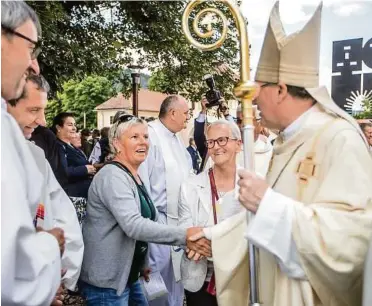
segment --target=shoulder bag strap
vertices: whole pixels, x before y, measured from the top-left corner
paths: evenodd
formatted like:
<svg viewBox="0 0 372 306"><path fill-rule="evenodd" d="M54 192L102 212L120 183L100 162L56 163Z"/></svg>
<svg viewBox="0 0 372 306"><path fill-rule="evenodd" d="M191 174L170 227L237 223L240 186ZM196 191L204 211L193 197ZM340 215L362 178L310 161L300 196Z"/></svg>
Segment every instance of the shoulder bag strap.
<svg viewBox="0 0 372 306"><path fill-rule="evenodd" d="M150 206L150 202L154 207L154 205L143 183L141 179L140 178L142 185L138 184L137 180L135 179L133 175L127 167L121 163L117 161L111 161L105 164L106 165L111 164L116 166L126 172L132 179L136 185L138 192L140 192L146 199Z"/></svg>
<svg viewBox="0 0 372 306"><path fill-rule="evenodd" d="M212 168L210 168L208 172L209 177L210 181L212 196L212 204L214 220L214 223L217 224L218 222L216 208L216 201L220 200L219 199L215 183L215 181Z"/></svg>

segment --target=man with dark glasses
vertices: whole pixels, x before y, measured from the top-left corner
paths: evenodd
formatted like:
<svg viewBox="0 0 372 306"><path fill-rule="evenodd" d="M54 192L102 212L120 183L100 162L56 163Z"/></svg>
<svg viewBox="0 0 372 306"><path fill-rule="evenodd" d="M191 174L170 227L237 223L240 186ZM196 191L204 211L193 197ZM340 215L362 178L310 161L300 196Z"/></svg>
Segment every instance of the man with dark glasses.
<svg viewBox="0 0 372 306"><path fill-rule="evenodd" d="M38 39L41 33L40 23L34 11L24 1L1 1L1 91L2 99L1 124L2 135L1 139L2 153L1 185L2 219L1 225L2 233L1 277L4 281L2 285L1 300L4 305L50 305L56 293L61 281L61 258L64 248L64 233L61 229L55 228L49 232L36 232L33 222L33 218L36 214L39 200L42 196L43 190L43 178L27 145L19 126L11 115L7 113L5 100L18 99L22 93L30 70L39 75L39 68L36 58L39 52L37 51Z"/></svg>

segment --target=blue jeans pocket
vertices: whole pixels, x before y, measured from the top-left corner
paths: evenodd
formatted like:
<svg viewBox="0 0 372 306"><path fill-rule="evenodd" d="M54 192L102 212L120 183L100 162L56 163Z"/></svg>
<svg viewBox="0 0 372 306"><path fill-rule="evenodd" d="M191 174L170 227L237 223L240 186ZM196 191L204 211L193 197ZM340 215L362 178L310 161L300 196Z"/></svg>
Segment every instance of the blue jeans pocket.
<svg viewBox="0 0 372 306"><path fill-rule="evenodd" d="M81 282L81 291L83 296L86 300L86 305L89 306L149 306L145 296L142 291L142 288L139 281L136 281L134 284L128 285L121 296L116 295L116 290L108 288L101 288L90 285L86 283Z"/></svg>

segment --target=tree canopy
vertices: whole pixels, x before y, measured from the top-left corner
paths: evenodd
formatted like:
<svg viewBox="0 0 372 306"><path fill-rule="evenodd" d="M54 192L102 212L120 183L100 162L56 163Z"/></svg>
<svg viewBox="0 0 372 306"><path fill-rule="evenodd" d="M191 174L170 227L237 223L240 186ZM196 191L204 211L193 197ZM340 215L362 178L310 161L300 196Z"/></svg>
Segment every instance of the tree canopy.
<svg viewBox="0 0 372 306"><path fill-rule="evenodd" d="M372 96L368 95L370 96L365 97L363 101L362 100L363 112L353 116L357 119L372 119Z"/></svg>
<svg viewBox="0 0 372 306"><path fill-rule="evenodd" d="M202 80L203 75L212 72L215 62L224 62L234 68L238 65L237 58L238 48L236 38L236 31L232 17L221 3L214 4L225 12L230 23L229 30L230 36L222 48L209 52L202 52L191 46L186 40L181 28L182 13L187 1L90 1L28 1L40 17L43 30L42 54L38 57L42 73L51 85L53 98L57 96L57 91L62 89L62 85L70 79L81 80L91 74L105 76L111 72L121 70L134 61L133 57L137 58L137 62L143 64L155 74L152 80L152 88L166 93L184 91L188 91L193 99L199 99L200 93L206 90ZM232 87L231 81L220 78L215 78L220 91L230 91Z"/></svg>
<svg viewBox="0 0 372 306"><path fill-rule="evenodd" d="M94 110L95 107L109 99L113 94L112 84L106 77L96 76L89 76L81 81L71 79L63 84L63 92L57 94L57 99L49 101L48 105L46 118L49 126L55 115L62 111L72 112L79 127L83 127L84 115L86 116L86 127L91 129L96 127L96 113Z"/></svg>

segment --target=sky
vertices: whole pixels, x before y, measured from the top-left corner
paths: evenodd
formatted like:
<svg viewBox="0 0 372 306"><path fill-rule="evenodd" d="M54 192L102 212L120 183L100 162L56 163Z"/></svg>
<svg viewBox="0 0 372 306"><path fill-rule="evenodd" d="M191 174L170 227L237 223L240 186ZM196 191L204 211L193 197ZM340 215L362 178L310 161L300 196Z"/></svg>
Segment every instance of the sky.
<svg viewBox="0 0 372 306"><path fill-rule="evenodd" d="M320 69L320 85L326 85L329 90L331 86L332 68L332 46L334 41L358 38L364 38L364 44L372 37L372 0L323 0L323 6L321 36ZM276 0L242 0L241 9L242 14L248 19L248 34L250 42L252 46L251 53L252 76L254 76L254 72L257 65L270 12ZM311 17L320 1L318 0L280 0L280 13L286 33L289 34L301 29ZM363 71L367 72L372 70L367 67L363 64Z"/></svg>

